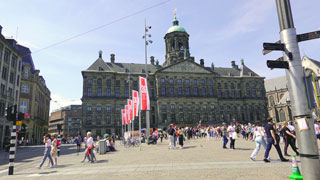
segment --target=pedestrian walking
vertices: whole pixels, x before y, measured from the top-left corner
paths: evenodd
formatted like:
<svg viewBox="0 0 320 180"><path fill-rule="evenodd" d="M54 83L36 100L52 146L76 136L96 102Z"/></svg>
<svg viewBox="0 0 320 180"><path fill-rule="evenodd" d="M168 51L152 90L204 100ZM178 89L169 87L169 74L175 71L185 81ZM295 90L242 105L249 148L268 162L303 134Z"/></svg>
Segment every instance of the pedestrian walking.
<svg viewBox="0 0 320 180"><path fill-rule="evenodd" d="M178 131L179 139L179 140L180 149L183 149L183 145L184 137L183 130L182 129L184 128L180 127Z"/></svg>
<svg viewBox="0 0 320 180"><path fill-rule="evenodd" d="M169 144L168 148L170 149L174 149L174 137L173 136L175 135L175 131L172 124L170 124L169 127L168 132L169 140Z"/></svg>
<svg viewBox="0 0 320 180"><path fill-rule="evenodd" d="M56 135L52 135L51 138L51 150L50 154L53 159L54 157L54 166L55 166L59 165L57 163L57 156L58 158L57 153L57 142ZM50 165L49 163L51 162L48 162L48 168Z"/></svg>
<svg viewBox="0 0 320 180"><path fill-rule="evenodd" d="M75 138L74 143L76 144L77 148L77 154L78 156L81 149L81 137L79 134L78 137Z"/></svg>
<svg viewBox="0 0 320 180"><path fill-rule="evenodd" d="M43 159L39 166L36 167L40 169L47 158L49 158L51 164L52 165L48 167L52 168L54 164L53 165L53 161L50 154L51 152L51 138L50 134L46 134L48 135L44 136L43 143L45 143L45 147Z"/></svg>
<svg viewBox="0 0 320 180"><path fill-rule="evenodd" d="M286 122L283 122L283 127L282 131L285 138L284 155L287 156L291 156L287 154L288 145L290 145L292 149L296 154L298 156L299 156L299 152L298 152L294 142L296 138L296 136L292 133L291 133L288 127L286 126L288 126L288 122L284 121Z"/></svg>
<svg viewBox="0 0 320 180"><path fill-rule="evenodd" d="M237 136L237 135L234 123L232 121L231 123L227 130L229 134L230 142L230 149L233 150L235 149L235 140Z"/></svg>
<svg viewBox="0 0 320 180"><path fill-rule="evenodd" d="M223 148L226 149L228 148L226 146L228 142L227 136L228 134L227 130L227 127L225 123L223 123L223 127L222 125L221 129L223 141Z"/></svg>
<svg viewBox="0 0 320 180"><path fill-rule="evenodd" d="M272 145L274 145L276 149L281 161L284 162L290 161L289 160L284 158L281 151L279 144L280 139L279 135L277 135L273 124L273 120L270 116L267 120L267 125L265 126L265 130L267 137L267 148L265 152L264 159L265 162L270 162L270 160L268 160L270 149L271 151Z"/></svg>
<svg viewBox="0 0 320 180"><path fill-rule="evenodd" d="M314 125L315 131L316 136L319 141L320 139L320 121L315 121Z"/></svg>
<svg viewBox="0 0 320 180"><path fill-rule="evenodd" d="M260 150L261 144L266 151L267 148L266 143L264 137L265 139L265 133L263 127L262 127L260 122L257 122L256 125L257 125L253 131L254 135L253 133L253 138L256 143L256 147L252 153L250 157L250 159L254 161L255 160L257 155ZM270 158L268 157L267 159L269 160Z"/></svg>

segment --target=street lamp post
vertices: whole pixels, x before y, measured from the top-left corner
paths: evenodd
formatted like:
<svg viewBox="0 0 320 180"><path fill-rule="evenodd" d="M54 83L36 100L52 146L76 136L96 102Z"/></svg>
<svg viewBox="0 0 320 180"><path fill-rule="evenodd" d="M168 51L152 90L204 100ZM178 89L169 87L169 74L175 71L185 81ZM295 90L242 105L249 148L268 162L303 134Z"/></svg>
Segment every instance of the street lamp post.
<svg viewBox="0 0 320 180"><path fill-rule="evenodd" d="M147 33L150 28L151 30L151 26L147 26L146 23L146 18L145 21L144 34L143 38L145 41L144 40L145 50L145 73L147 82L148 82L148 78L147 61L147 46L153 42L153 41L147 38L151 38L151 34ZM146 137L148 138L150 134L150 114L149 110L146 110Z"/></svg>

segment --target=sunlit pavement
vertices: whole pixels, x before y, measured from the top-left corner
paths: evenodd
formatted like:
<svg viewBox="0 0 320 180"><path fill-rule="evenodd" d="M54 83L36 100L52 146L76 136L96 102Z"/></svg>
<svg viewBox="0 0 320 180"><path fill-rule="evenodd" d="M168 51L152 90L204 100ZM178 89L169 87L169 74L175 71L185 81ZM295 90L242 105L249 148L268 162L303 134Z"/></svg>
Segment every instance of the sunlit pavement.
<svg viewBox="0 0 320 180"><path fill-rule="evenodd" d="M54 168L46 168L47 163L40 169L35 168L40 162L42 158L43 147L34 147L27 149L22 148L17 156L18 162L15 166L15 172L13 176L7 176L8 165L1 163L0 168L0 173L1 179L71 179L146 179L222 179L250 179L254 180L287 179L291 174L292 167L290 162L280 162L274 146L270 152L271 163L263 163L263 158L264 150L262 146L256 161L252 161L249 157L255 147L255 143L251 141L247 141L240 139L236 140L236 150L222 149L222 141L204 138L185 141L185 149L168 150L168 141L154 145L147 145L143 144L140 149L139 147L131 148L125 148L118 143L116 147L118 151L101 155L96 153L97 162L93 163L83 163L79 162L83 159L83 151L78 156L75 152L75 145L63 145L62 154L58 160L58 166ZM289 148L288 154L293 154L292 150ZM4 161L2 156L0 160ZM283 144L281 144L282 149L283 151Z"/></svg>

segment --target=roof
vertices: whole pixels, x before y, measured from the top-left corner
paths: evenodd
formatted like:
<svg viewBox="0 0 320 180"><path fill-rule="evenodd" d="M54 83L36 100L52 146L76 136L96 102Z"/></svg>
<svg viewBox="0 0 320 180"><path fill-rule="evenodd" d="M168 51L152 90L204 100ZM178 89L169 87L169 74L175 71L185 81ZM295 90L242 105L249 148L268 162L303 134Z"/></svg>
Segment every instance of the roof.
<svg viewBox="0 0 320 180"><path fill-rule="evenodd" d="M176 32L186 32L186 31L183 27L179 26L179 21L175 18L173 21L173 26L168 29L167 34L169 33Z"/></svg>
<svg viewBox="0 0 320 180"><path fill-rule="evenodd" d="M265 86L266 92L275 90L279 89L283 89L287 88L287 83L286 76L283 76L279 77L266 80L265 81Z"/></svg>
<svg viewBox="0 0 320 180"><path fill-rule="evenodd" d="M107 64L113 71L118 72L123 72L140 73L145 73L145 64L126 63L125 63L107 63ZM147 67L148 73L155 73L157 71L157 67L155 65L147 64Z"/></svg>
<svg viewBox="0 0 320 180"><path fill-rule="evenodd" d="M101 58L97 59L86 71L94 71L111 72L136 73L140 74L146 72L145 69L145 64L127 63L116 63L106 62ZM154 73L162 66L151 65L153 64L147 64L147 67L148 73Z"/></svg>
<svg viewBox="0 0 320 180"><path fill-rule="evenodd" d="M26 64L30 65L31 69L32 74L33 73L35 72L35 68L34 63L32 58L30 49L27 47L23 46L19 44L18 45L17 43L16 48L23 56L22 63L22 65L26 65Z"/></svg>

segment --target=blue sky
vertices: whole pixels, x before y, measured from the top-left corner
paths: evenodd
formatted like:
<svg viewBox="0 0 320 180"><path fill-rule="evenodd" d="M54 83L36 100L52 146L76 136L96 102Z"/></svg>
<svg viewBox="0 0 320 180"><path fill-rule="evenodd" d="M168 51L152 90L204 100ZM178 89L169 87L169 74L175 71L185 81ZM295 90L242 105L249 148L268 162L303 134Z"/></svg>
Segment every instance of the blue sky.
<svg viewBox="0 0 320 180"><path fill-rule="evenodd" d="M173 13L174 8L177 8L177 17L180 23L189 33L190 52L197 62L203 58L208 67L212 62L219 67L230 67L233 59L240 65L240 59L244 58L245 64L260 75L269 78L285 75L284 70L271 70L266 67L266 59L275 59L281 56L281 52L274 52L266 56L262 56L262 42L276 42L279 38L279 29L275 0L227 0L223 1L213 0L172 0L162 5L79 37L50 48L32 54L36 67L44 77L51 92L52 99L58 103L51 102L51 110L73 103L79 104L82 93L82 78L81 71L86 69L97 59L99 50L103 50L103 59L108 62L111 53L116 54L116 62L123 62L144 63L144 45L142 37L145 17L147 20L147 24L152 26L151 32L153 43L148 49L148 56L152 55L162 63L164 62L165 46L163 38L168 28L172 25ZM30 47L33 53L43 48L100 26L164 1L166 0L96 0L92 1L78 0L57 0L53 1L35 0L22 1L17 0L1 1L0 8L0 23L3 27L3 35L16 37L18 26L18 34L17 39L20 44ZM319 16L320 1L314 0L306 1L291 1L295 25L298 33L308 32L320 29ZM305 54L314 59L320 60L319 45L320 47L320 39L307 42L300 43L301 56Z"/></svg>

